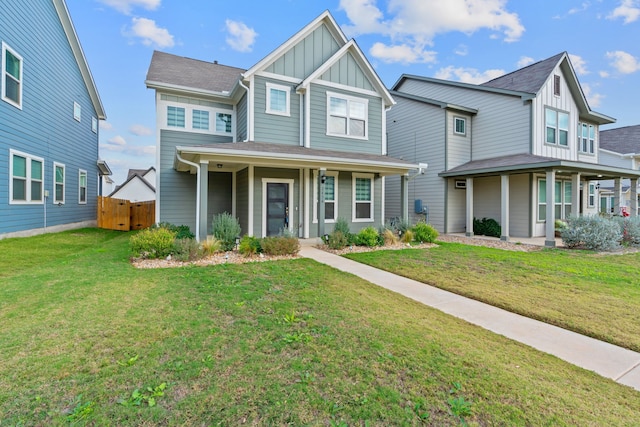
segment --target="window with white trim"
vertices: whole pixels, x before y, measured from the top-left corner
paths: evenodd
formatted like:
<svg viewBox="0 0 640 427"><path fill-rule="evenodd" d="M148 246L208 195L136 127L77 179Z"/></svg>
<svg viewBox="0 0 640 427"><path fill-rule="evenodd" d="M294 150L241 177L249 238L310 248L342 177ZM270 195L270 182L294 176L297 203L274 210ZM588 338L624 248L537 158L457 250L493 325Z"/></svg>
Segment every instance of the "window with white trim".
<svg viewBox="0 0 640 427"><path fill-rule="evenodd" d="M87 202L87 172L84 170L79 170L79 181L78 179L79 187L79 204L86 204Z"/></svg>
<svg viewBox="0 0 640 427"><path fill-rule="evenodd" d="M359 98L333 93L327 92L327 135L338 136L345 136L355 138L364 139L368 139L368 100L363 98Z"/></svg>
<svg viewBox="0 0 640 427"><path fill-rule="evenodd" d="M209 111L193 109L192 114L192 125L193 129L208 130L209 128Z"/></svg>
<svg viewBox="0 0 640 427"><path fill-rule="evenodd" d="M287 86L279 85L267 82L266 85L266 113L279 115L290 116L290 94L291 88Z"/></svg>
<svg viewBox="0 0 640 427"><path fill-rule="evenodd" d="M596 193L596 184L590 182L588 186L588 206L590 207L594 207L595 205Z"/></svg>
<svg viewBox="0 0 640 427"><path fill-rule="evenodd" d="M374 174L360 174L354 173L352 176L352 183L353 191L352 198L353 202L352 215L352 222L370 222L374 220Z"/></svg>
<svg viewBox="0 0 640 427"><path fill-rule="evenodd" d="M185 108L173 106L167 106L167 126L172 127L185 128Z"/></svg>
<svg viewBox="0 0 640 427"><path fill-rule="evenodd" d="M2 67L1 96L3 100L18 108L22 109L23 75L23 58L2 41Z"/></svg>
<svg viewBox="0 0 640 427"><path fill-rule="evenodd" d="M58 204L65 204L65 165L55 162L53 164L53 178L54 186L53 203Z"/></svg>
<svg viewBox="0 0 640 427"><path fill-rule="evenodd" d="M572 209L572 182L567 180L555 180L554 197L554 214L556 219L566 219L571 215ZM546 221L546 208L548 201L546 189L546 179L538 179L538 214L537 219L540 223Z"/></svg>
<svg viewBox="0 0 640 427"><path fill-rule="evenodd" d="M92 132L97 134L98 132L98 120L96 117L92 117Z"/></svg>
<svg viewBox="0 0 640 427"><path fill-rule="evenodd" d="M73 112L73 116L76 121L80 122L81 120L81 107L79 103L75 102L74 101Z"/></svg>
<svg viewBox="0 0 640 427"><path fill-rule="evenodd" d="M609 214L614 213L615 203L615 197L613 196L601 196L600 199L600 213L605 213Z"/></svg>
<svg viewBox="0 0 640 427"><path fill-rule="evenodd" d="M232 115L228 113L222 113L216 112L216 132L220 133L224 133L231 134L232 132Z"/></svg>
<svg viewBox="0 0 640 427"><path fill-rule="evenodd" d="M338 216L338 171L325 171L325 181L324 185L325 193L325 223L334 223ZM318 218L318 208L317 210L319 196L318 193L318 172L314 171L313 191L314 199L313 222L317 224Z"/></svg>
<svg viewBox="0 0 640 427"><path fill-rule="evenodd" d="M556 144L560 146L568 146L569 113L567 113L548 108L545 108L546 136L546 143L552 144Z"/></svg>
<svg viewBox="0 0 640 427"><path fill-rule="evenodd" d="M16 151L10 150L10 182L9 186L10 196L10 204L41 204L43 200L43 188L44 162L42 158L37 157Z"/></svg>
<svg viewBox="0 0 640 427"><path fill-rule="evenodd" d="M581 153L595 154L595 126L590 124L584 123L578 123L578 127L577 131L578 137L578 148Z"/></svg>
<svg viewBox="0 0 640 427"><path fill-rule="evenodd" d="M454 117L454 133L456 134L465 136L466 134L466 119L461 117Z"/></svg>

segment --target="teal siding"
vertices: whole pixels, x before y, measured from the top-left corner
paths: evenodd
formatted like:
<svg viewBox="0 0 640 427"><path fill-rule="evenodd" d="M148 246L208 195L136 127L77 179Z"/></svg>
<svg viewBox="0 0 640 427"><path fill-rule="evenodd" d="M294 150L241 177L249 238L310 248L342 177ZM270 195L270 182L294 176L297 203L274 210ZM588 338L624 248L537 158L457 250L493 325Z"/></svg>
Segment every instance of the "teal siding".
<svg viewBox="0 0 640 427"><path fill-rule="evenodd" d="M226 212L231 214L232 210L232 174L228 172L209 172L208 183L208 198L207 213L208 211L207 224L208 234L212 234L212 220L214 215Z"/></svg>
<svg viewBox="0 0 640 427"><path fill-rule="evenodd" d="M381 98L377 97L364 95L319 85L312 84L310 92L311 94L311 148L363 153L374 154L382 154L382 103ZM327 127L327 92L330 92L368 99L368 139L364 140L352 138L328 136L326 135Z"/></svg>
<svg viewBox="0 0 640 427"><path fill-rule="evenodd" d="M303 80L318 68L336 52L340 49L340 46L325 25L322 25L290 49L265 70L269 72L296 78Z"/></svg>
<svg viewBox="0 0 640 427"><path fill-rule="evenodd" d="M285 82L257 77L254 83L255 96L254 99L254 117L255 129L254 140L260 142L265 142L292 145L300 145L300 98L292 84ZM266 113L266 83L268 82L290 87L290 116L283 116Z"/></svg>
<svg viewBox="0 0 640 427"><path fill-rule="evenodd" d="M320 77L320 79L326 81L372 91L375 91L375 88L366 76L350 52L342 57L342 58Z"/></svg>
<svg viewBox="0 0 640 427"><path fill-rule="evenodd" d="M45 221L45 210L43 204L29 205L9 205L9 176L10 148L44 159L43 188L51 193L46 208L46 223L47 227L96 220L96 198L98 191L98 135L91 130L92 119L96 114L76 61L52 2L39 0L1 0L0 5L0 39L23 58L23 95L22 110L0 100L0 219L0 234L43 228ZM53 205L53 162L65 164L65 205ZM78 174L80 169L86 170L88 179L87 204L78 204ZM81 123L73 119L73 105L74 101L80 104L82 111Z"/></svg>
<svg viewBox="0 0 640 427"><path fill-rule="evenodd" d="M247 119L248 115L247 106L247 95L245 94L238 103L236 107L236 141L244 141L248 138L247 127Z"/></svg>
<svg viewBox="0 0 640 427"><path fill-rule="evenodd" d="M293 192L293 206L290 206L290 219L293 232L297 234L299 225L298 210L300 209L299 192L299 170L295 169L265 168L255 168L254 175L254 210L253 214L254 228L253 236L262 236L263 201L262 182L262 178L267 178L290 179L294 180L294 186L288 190Z"/></svg>
<svg viewBox="0 0 640 427"><path fill-rule="evenodd" d="M248 229L249 213L248 205L249 195L249 191L248 167L236 173L236 215L239 220L242 234L246 234Z"/></svg>

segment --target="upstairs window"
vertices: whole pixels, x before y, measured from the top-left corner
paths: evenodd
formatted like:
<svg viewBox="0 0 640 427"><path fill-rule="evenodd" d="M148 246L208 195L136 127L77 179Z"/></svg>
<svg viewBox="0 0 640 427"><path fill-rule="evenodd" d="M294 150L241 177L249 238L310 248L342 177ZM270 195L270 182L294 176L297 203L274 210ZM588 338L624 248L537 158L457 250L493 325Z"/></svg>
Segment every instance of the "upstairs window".
<svg viewBox="0 0 640 427"><path fill-rule="evenodd" d="M232 134L232 115L225 113L216 113L216 132Z"/></svg>
<svg viewBox="0 0 640 427"><path fill-rule="evenodd" d="M53 203L58 204L58 203L63 204L65 203L65 166L62 164L54 163L54 194Z"/></svg>
<svg viewBox="0 0 640 427"><path fill-rule="evenodd" d="M579 123L577 131L578 139L578 148L580 152L590 154L595 154L595 127L596 126L584 123Z"/></svg>
<svg viewBox="0 0 640 427"><path fill-rule="evenodd" d="M546 133L546 143L551 144L555 144L566 147L568 142L569 114L548 108L545 109Z"/></svg>
<svg viewBox="0 0 640 427"><path fill-rule="evenodd" d="M270 83L266 83L266 113L288 116L290 115L290 88L286 86L278 85Z"/></svg>
<svg viewBox="0 0 640 427"><path fill-rule="evenodd" d="M465 136L466 134L466 119L461 117L454 117L454 132L455 134Z"/></svg>
<svg viewBox="0 0 640 427"><path fill-rule="evenodd" d="M208 130L209 128L209 112L207 111L194 109L192 115L192 123L193 129Z"/></svg>
<svg viewBox="0 0 640 427"><path fill-rule="evenodd" d="M92 132L97 134L98 132L98 120L96 117L92 117Z"/></svg>
<svg viewBox="0 0 640 427"><path fill-rule="evenodd" d="M73 116L76 121L80 122L81 120L81 105L76 102L74 102L73 112Z"/></svg>
<svg viewBox="0 0 640 427"><path fill-rule="evenodd" d="M184 128L185 126L185 109L180 107L168 106L167 109L167 126L171 127L175 127Z"/></svg>
<svg viewBox="0 0 640 427"><path fill-rule="evenodd" d="M367 139L368 100L360 98L356 98L343 95L328 93L327 102L328 113L327 116L327 134L337 136L345 136L362 139Z"/></svg>
<svg viewBox="0 0 640 427"><path fill-rule="evenodd" d="M553 84L553 92L555 96L560 96L560 76L558 75L554 75Z"/></svg>
<svg viewBox="0 0 640 427"><path fill-rule="evenodd" d="M43 200L43 159L10 150L10 174L11 178L10 185L10 204L16 204L41 203Z"/></svg>
<svg viewBox="0 0 640 427"><path fill-rule="evenodd" d="M23 62L22 57L12 50L9 46L2 42L2 70L1 93L2 99L12 105L18 108L22 109L22 76Z"/></svg>

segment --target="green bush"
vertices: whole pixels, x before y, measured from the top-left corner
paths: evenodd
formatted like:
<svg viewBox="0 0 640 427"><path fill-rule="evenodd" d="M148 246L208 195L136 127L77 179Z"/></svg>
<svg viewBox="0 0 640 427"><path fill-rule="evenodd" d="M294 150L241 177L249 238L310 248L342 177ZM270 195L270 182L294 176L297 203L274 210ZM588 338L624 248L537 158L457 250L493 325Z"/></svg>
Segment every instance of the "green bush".
<svg viewBox="0 0 640 427"><path fill-rule="evenodd" d="M188 261L197 259L201 257L203 252L199 244L195 239L191 238L176 238L174 241L172 253L174 258L179 261Z"/></svg>
<svg viewBox="0 0 640 427"><path fill-rule="evenodd" d="M262 252L267 255L294 255L298 253L300 249L299 240L295 237L283 236L264 237L261 242Z"/></svg>
<svg viewBox="0 0 640 427"><path fill-rule="evenodd" d="M357 245L371 247L377 246L381 245L381 241L383 241L377 229L373 227L366 227L361 230L357 235L356 240Z"/></svg>
<svg viewBox="0 0 640 427"><path fill-rule="evenodd" d="M259 238L253 236L245 235L240 241L238 248L238 252L246 256L252 256L262 252L261 242Z"/></svg>
<svg viewBox="0 0 640 427"><path fill-rule="evenodd" d="M347 236L345 236L343 232L338 230L339 231L334 231L330 234L326 243L330 249L339 250L345 248L349 244Z"/></svg>
<svg viewBox="0 0 640 427"><path fill-rule="evenodd" d="M187 225L176 225L166 222L161 222L153 226L153 228L164 228L175 233L175 238L178 239L185 239L183 238L194 239L195 236Z"/></svg>
<svg viewBox="0 0 640 427"><path fill-rule="evenodd" d="M622 233L622 243L626 245L635 246L640 246L640 215L635 217L614 217L614 219L619 225L621 229Z"/></svg>
<svg viewBox="0 0 640 427"><path fill-rule="evenodd" d="M341 232L344 236L351 234L348 222L343 218L338 218L335 223L334 226L333 231L335 232L337 231Z"/></svg>
<svg viewBox="0 0 640 427"><path fill-rule="evenodd" d="M214 237L221 241L223 251L229 251L234 249L236 237L240 236L241 228L238 219L228 213L224 212L213 217L212 226Z"/></svg>
<svg viewBox="0 0 640 427"><path fill-rule="evenodd" d="M400 238L403 243L411 243L414 239L414 234L412 230L410 228L403 233L401 234Z"/></svg>
<svg viewBox="0 0 640 427"><path fill-rule="evenodd" d="M133 256L151 259L160 258L164 258L172 253L176 233L160 226L159 228L151 228L142 230L130 237L130 245Z"/></svg>
<svg viewBox="0 0 640 427"><path fill-rule="evenodd" d="M567 227L561 231L561 237L564 245L571 248L582 247L590 250L603 251L611 251L619 248L621 242L623 237L623 231L620 226L616 221L594 215L590 216L586 216L572 217L567 220Z"/></svg>
<svg viewBox="0 0 640 427"><path fill-rule="evenodd" d="M414 240L419 242L426 243L431 243L435 242L436 238L438 237L438 233L436 229L431 226L431 225L424 222L418 222L412 229L414 236Z"/></svg>
<svg viewBox="0 0 640 427"><path fill-rule="evenodd" d="M473 233L477 235L482 235L494 237L501 237L501 228L497 221L493 219L489 218L483 218L480 220L474 217L473 224Z"/></svg>

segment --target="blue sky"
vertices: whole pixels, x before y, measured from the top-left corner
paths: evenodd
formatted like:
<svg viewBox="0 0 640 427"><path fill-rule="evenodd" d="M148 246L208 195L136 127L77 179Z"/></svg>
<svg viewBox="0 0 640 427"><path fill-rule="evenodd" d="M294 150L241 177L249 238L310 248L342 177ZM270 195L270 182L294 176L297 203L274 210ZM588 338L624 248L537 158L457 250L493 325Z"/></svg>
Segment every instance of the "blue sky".
<svg viewBox="0 0 640 427"><path fill-rule="evenodd" d="M325 10L329 10L350 39L354 37L384 83L390 88L403 72L477 84L564 51L569 53L592 110L614 117L619 121L613 127L640 124L640 0L540 1L474 0L277 0L236 3L210 0L67 0L67 4L108 116L100 130L100 155L112 167L115 183L123 183L129 168L147 168L155 164L155 109L153 91L146 89L144 82L153 50L244 68L252 66Z"/></svg>

